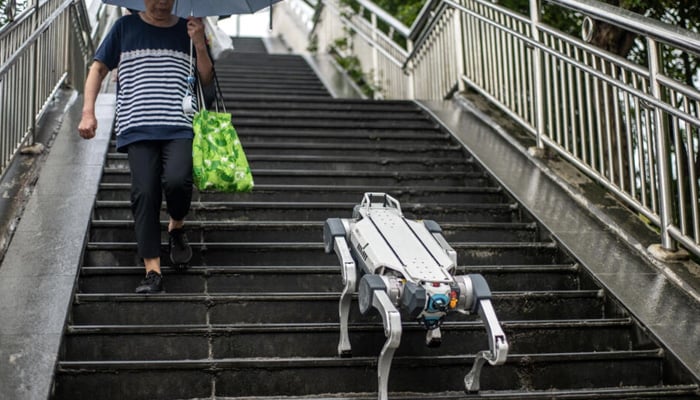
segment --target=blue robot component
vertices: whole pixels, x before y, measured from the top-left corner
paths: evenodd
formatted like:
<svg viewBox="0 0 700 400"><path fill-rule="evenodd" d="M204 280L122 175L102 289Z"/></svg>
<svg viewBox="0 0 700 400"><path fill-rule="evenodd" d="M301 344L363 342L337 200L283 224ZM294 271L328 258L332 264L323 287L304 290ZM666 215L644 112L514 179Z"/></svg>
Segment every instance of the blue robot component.
<svg viewBox="0 0 700 400"><path fill-rule="evenodd" d="M421 322L426 329L426 345L434 347L441 343L440 326L450 312L479 313L487 331L490 349L478 353L472 368L465 377L465 391L478 392L480 372L484 364L499 365L507 361L508 343L491 303L491 292L485 279L480 274L456 275L456 253L446 241L438 224L433 221L417 221L404 218L398 201L385 193L366 193L361 203L355 207L352 219L331 218L324 223L324 246L327 253L335 252L341 264L344 288L339 302L340 334L338 353L342 356L351 356L351 346L348 333L348 324L352 295L357 291L360 312L364 315L374 308L380 313L387 339L381 351L378 362L378 400L388 400L388 379L394 352L399 345L402 332L401 314ZM358 283L358 271L361 276Z"/></svg>

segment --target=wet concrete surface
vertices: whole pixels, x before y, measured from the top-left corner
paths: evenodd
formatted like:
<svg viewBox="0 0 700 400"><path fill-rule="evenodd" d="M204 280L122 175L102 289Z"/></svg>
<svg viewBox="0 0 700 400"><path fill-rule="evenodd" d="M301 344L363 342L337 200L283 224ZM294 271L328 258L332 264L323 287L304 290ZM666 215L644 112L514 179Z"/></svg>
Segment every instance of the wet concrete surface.
<svg viewBox="0 0 700 400"><path fill-rule="evenodd" d="M51 146L60 127L65 113L65 107L75 101L76 91L65 89L57 92L53 101L49 104L38 125L33 137L29 139L34 144L23 148L43 149L39 152L27 152L26 154L22 151L15 155L7 166L0 182L0 233L0 260L2 259L16 229L25 206L30 197L37 180L41 168L46 160L48 153L47 149Z"/></svg>
<svg viewBox="0 0 700 400"><path fill-rule="evenodd" d="M696 381L700 382L700 302L696 288L698 284L687 271L687 267L677 263L662 263L652 259L646 249L653 237L648 229L635 220L633 213L626 212L608 197L580 189L592 186L580 173L561 174L550 165L529 155L525 144L509 135L503 135L504 131L494 119L479 110L463 98L461 101L420 101L422 106L445 125L507 190L551 232L556 240L587 268L605 289L627 307L631 313L645 327L694 374Z"/></svg>
<svg viewBox="0 0 700 400"><path fill-rule="evenodd" d="M102 165L108 146L113 123L114 95L107 93L99 95L96 111L99 125L96 138L86 142L76 132L81 113L82 101L78 96L71 99L60 122L60 128L47 156L35 185L21 215L0 267L0 364L0 384L2 400L20 400L47 399L51 390L53 375L67 314L72 301L73 290L85 242L85 237L102 170ZM55 129L54 125L44 129Z"/></svg>

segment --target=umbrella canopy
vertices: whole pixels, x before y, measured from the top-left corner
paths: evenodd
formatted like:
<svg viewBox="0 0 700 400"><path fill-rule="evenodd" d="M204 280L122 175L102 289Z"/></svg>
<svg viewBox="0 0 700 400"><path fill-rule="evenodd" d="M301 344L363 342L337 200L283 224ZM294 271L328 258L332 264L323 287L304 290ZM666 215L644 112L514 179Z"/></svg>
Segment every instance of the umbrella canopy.
<svg viewBox="0 0 700 400"><path fill-rule="evenodd" d="M225 16L237 14L245 14L254 13L282 0L176 0L173 9L173 14L186 19L190 15L197 17L216 16ZM142 11L144 10L144 0L103 0L104 3Z"/></svg>

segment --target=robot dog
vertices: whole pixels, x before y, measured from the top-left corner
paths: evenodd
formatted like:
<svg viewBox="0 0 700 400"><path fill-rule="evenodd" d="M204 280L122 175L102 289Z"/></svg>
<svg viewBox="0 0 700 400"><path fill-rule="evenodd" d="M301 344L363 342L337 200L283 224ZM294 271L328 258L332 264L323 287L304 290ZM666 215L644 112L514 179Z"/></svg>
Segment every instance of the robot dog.
<svg viewBox="0 0 700 400"><path fill-rule="evenodd" d="M503 364L507 358L508 344L490 300L491 292L484 278L479 274L453 275L456 269L456 252L446 241L438 224L431 220L418 221L407 219L403 216L399 202L385 193L365 193L362 202L354 207L352 219L329 218L324 225L324 245L326 253L336 252L341 265L344 287L339 303L340 325L339 355L346 357L352 355L348 331L348 322L352 297L358 286L358 271L361 276L359 283L358 300L361 313L365 315L374 307L382 317L386 341L378 358L378 399L388 400L388 379L394 352L399 347L402 331L402 314L423 324L426 330L426 345L434 347L441 343L440 327L446 315L452 311L467 314L478 312L487 330L490 350L478 352L472 368L465 377L465 391L478 392L481 369L486 361L493 365Z"/></svg>

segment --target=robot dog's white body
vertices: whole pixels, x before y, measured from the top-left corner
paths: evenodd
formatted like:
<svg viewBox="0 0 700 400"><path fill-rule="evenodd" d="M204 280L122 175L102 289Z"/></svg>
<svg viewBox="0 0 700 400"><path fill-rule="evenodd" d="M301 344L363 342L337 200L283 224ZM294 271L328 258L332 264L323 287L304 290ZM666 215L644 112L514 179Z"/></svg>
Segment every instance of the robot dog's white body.
<svg viewBox="0 0 700 400"><path fill-rule="evenodd" d="M356 291L358 271L361 275L358 297L360 310L364 315L372 308L377 309L382 317L386 339L378 360L378 396L380 400L388 400L388 379L394 352L399 345L402 331L400 310L406 315L424 324L426 331L426 345L437 346L441 340L440 326L448 312L479 313L486 326L489 337L490 351L478 352L473 368L465 377L465 387L468 392L478 391L480 370L486 360L493 365L504 364L508 351L508 344L490 301L491 293L483 277L477 274L455 276L456 253L445 240L438 224L433 221L417 221L404 218L398 201L385 193L365 193L362 203L355 207L352 219L329 218L324 225L324 244L327 253L335 252L340 260L345 288L341 296L339 309L341 330L338 351L341 356L349 356L352 352L347 328L352 295Z"/></svg>

